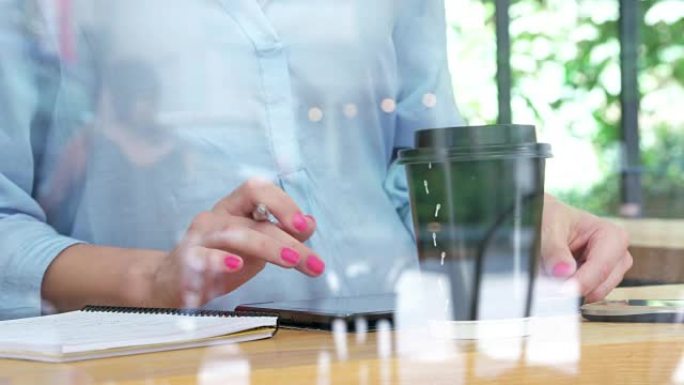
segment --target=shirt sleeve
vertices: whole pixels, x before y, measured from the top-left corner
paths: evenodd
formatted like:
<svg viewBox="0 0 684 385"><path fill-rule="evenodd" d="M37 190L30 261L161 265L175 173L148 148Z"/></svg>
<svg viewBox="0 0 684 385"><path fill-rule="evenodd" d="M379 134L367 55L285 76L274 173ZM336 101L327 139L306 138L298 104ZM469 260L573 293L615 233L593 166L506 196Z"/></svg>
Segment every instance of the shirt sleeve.
<svg viewBox="0 0 684 385"><path fill-rule="evenodd" d="M46 215L32 195L35 175L35 156L33 143L39 142L35 136L46 133L47 127L31 127L38 107L39 96L35 76L41 61L32 59L31 43L20 24L21 17L14 2L0 2L0 319L6 319L41 315L41 287L44 274L49 265L60 252L79 241L60 235L46 223Z"/></svg>
<svg viewBox="0 0 684 385"><path fill-rule="evenodd" d="M446 25L444 0L400 0L396 4L397 19L393 34L397 58L399 82L399 92L397 100L397 115L394 148L414 147L414 131L421 129L455 126L465 124L454 102L451 78L448 66L446 44ZM392 200L408 229L412 231L412 225L406 177L403 166L397 165L395 161L390 166L385 183L385 189Z"/></svg>

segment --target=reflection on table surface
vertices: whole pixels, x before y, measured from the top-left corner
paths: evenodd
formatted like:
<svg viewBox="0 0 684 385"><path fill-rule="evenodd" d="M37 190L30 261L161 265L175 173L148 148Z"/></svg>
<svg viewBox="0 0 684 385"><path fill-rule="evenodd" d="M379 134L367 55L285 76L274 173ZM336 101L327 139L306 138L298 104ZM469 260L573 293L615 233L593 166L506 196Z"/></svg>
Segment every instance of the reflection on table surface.
<svg viewBox="0 0 684 385"><path fill-rule="evenodd" d="M451 340L413 330L391 331L388 325L381 325L377 332L347 332L341 327L332 332L291 330L282 329L273 339L241 344L89 361L71 364L46 364L18 361L0 360L0 385L35 384L202 384L336 384L340 383L369 384L462 384L493 382L524 384L571 383L603 384L614 383L684 383L684 326L669 324L614 324L582 322L578 317L556 318L525 337L472 340ZM610 298L684 298L684 285L616 289Z"/></svg>

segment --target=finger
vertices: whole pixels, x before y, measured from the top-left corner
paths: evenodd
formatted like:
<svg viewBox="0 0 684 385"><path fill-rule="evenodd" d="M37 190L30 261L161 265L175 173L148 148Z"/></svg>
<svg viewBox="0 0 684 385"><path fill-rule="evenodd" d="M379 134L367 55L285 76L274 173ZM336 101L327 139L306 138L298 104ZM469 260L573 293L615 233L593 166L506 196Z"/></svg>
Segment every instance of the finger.
<svg viewBox="0 0 684 385"><path fill-rule="evenodd" d="M582 294L587 295L595 290L610 278L613 271L623 257L627 252L627 237L623 229L613 226L607 226L607 225L595 231L589 239L585 250L586 260L578 270L575 276L578 282Z"/></svg>
<svg viewBox="0 0 684 385"><path fill-rule="evenodd" d="M325 263L320 257L309 248L298 240L280 228L269 223L263 222L258 222L253 225L253 229L276 239L291 248L297 251L301 257L296 269L305 273L312 273L319 276L325 269Z"/></svg>
<svg viewBox="0 0 684 385"><path fill-rule="evenodd" d="M542 234L541 253L543 268L547 275L559 278L567 278L573 275L577 268L577 263L574 256L569 247L567 239L567 232L564 227L552 226L544 227Z"/></svg>
<svg viewBox="0 0 684 385"><path fill-rule="evenodd" d="M252 258L259 259L286 268L296 268L306 274L312 276L318 276L323 273L324 265L318 257L312 254L306 256L306 261L303 262L301 252L291 245L286 244L273 237L248 227L240 226L234 226L204 234L203 243L205 247L214 248L236 253L247 259Z"/></svg>
<svg viewBox="0 0 684 385"><path fill-rule="evenodd" d="M295 268L305 273L312 272L317 275L325 269L325 263L321 258L308 247L290 234L286 232L279 227L269 222L257 222L249 219L238 217L234 218L235 223L241 224L245 227L249 227L257 231L273 238L281 242L286 248L294 251L298 254L299 260Z"/></svg>
<svg viewBox="0 0 684 385"><path fill-rule="evenodd" d="M219 296L233 291L247 282L260 272L265 267L266 263L264 260L251 258L243 258L243 264L240 270L228 274L214 271L207 271L205 277L204 283L205 297L207 302Z"/></svg>
<svg viewBox="0 0 684 385"><path fill-rule="evenodd" d="M593 291L586 296L586 303L590 303L602 300L616 287L621 283L626 272L631 268L633 261L631 254L627 253L620 261L619 265L613 270L608 279Z"/></svg>
<svg viewBox="0 0 684 385"><path fill-rule="evenodd" d="M230 253L227 253L223 250L204 247L196 247L196 258L201 259L204 267L204 271L214 274L223 274L234 273L238 271L243 267L244 263L243 259L238 255Z"/></svg>
<svg viewBox="0 0 684 385"><path fill-rule="evenodd" d="M213 211L224 212L238 216L247 217L251 217L251 213L258 204L262 203L266 205L271 213L276 217L281 227L286 231L301 240L305 240L309 238L315 229L316 223L312 217L304 215L298 206L290 196L277 186L268 181L257 179L250 179L227 197L219 201L214 207Z"/></svg>
<svg viewBox="0 0 684 385"><path fill-rule="evenodd" d="M574 274L577 268L577 263L566 242L556 239L546 239L542 241L542 251L541 251L544 270L550 276L557 278L568 278Z"/></svg>
<svg viewBox="0 0 684 385"><path fill-rule="evenodd" d="M187 242L194 245L220 249L229 252L234 252L244 257L252 257L285 267L295 267L300 271L308 275L315 276L321 275L325 268L325 264L320 257L298 240L278 227L268 222L258 222L242 217L229 216L212 212L203 212L195 217L186 235ZM248 240L236 230L242 229L250 229L263 235L248 233ZM245 246L245 242L260 242L249 247ZM205 239L209 233L214 239ZM250 258L246 259L245 264L250 265Z"/></svg>
<svg viewBox="0 0 684 385"><path fill-rule="evenodd" d="M243 268L244 263L241 257L236 255L227 253L224 250L212 249L199 246L189 247L183 254L182 275L182 285L183 291L182 296L185 307L195 307L207 302L219 295L226 293L221 286L216 287L212 282L212 276L220 276L225 277L229 275L234 275Z"/></svg>

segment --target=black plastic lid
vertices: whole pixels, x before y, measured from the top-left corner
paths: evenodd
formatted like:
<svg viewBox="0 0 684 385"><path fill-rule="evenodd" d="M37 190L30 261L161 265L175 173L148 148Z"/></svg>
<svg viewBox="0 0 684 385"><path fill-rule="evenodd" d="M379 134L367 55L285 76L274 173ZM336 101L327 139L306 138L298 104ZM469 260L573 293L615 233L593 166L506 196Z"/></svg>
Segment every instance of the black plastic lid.
<svg viewBox="0 0 684 385"><path fill-rule="evenodd" d="M415 135L416 148L399 151L399 161L403 163L426 162L446 159L453 160L467 160L488 158L521 157L540 157L545 158L551 156L549 144L537 143L535 128L533 125L500 124L496 125L466 126L428 129L417 131Z"/></svg>
<svg viewBox="0 0 684 385"><path fill-rule="evenodd" d="M420 130L415 133L415 139L416 147L422 148L425 147L437 148L456 147L474 147L496 145L512 145L526 143L537 143L535 128L533 125L511 125L499 124L497 125L469 126L427 129Z"/></svg>

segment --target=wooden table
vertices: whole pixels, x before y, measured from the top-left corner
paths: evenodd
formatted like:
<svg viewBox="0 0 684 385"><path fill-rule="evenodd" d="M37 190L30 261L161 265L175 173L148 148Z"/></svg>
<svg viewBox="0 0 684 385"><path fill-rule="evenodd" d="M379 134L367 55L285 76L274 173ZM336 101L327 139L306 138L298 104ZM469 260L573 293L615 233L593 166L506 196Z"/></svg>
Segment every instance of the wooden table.
<svg viewBox="0 0 684 385"><path fill-rule="evenodd" d="M643 384L684 383L684 326L667 324L610 324L582 322L571 317L574 321L543 336L479 341L429 340L406 340L401 333L387 331L363 334L281 330L273 339L228 346L132 356L67 364L45 364L0 359L0 385L53 384L113 384L202 384L437 384L503 383L522 384ZM615 298L684 298L684 285L654 287L617 289L611 296Z"/></svg>

